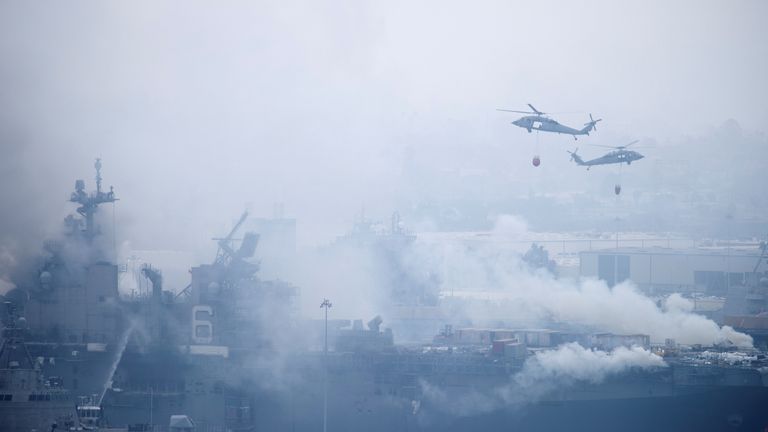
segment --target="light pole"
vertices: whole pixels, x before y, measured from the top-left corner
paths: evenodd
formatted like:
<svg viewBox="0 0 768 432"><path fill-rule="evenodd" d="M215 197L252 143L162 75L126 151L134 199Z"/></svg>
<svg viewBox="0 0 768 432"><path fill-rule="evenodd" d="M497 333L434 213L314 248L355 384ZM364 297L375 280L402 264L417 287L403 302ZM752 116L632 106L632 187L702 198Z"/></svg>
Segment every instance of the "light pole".
<svg viewBox="0 0 768 432"><path fill-rule="evenodd" d="M323 432L327 432L327 404L328 382L328 368L327 364L328 342L328 309L332 307L331 303L328 299L324 299L320 306L320 307L325 309L325 314L324 331L325 335L324 340L324 354L323 358L324 368L324 390L323 423Z"/></svg>

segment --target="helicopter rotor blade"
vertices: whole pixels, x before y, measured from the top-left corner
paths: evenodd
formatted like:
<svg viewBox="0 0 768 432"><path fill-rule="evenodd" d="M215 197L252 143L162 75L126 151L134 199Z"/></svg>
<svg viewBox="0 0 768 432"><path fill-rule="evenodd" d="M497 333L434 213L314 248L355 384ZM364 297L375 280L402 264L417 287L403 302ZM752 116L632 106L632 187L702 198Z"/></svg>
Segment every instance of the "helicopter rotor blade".
<svg viewBox="0 0 768 432"><path fill-rule="evenodd" d="M503 109L495 109L498 111L509 112L527 114L537 114L534 112L526 111L522 111Z"/></svg>
<svg viewBox="0 0 768 432"><path fill-rule="evenodd" d="M531 105L529 104L527 105L531 107L532 111L525 111L505 109L495 109L498 111L518 113L525 114L533 114L541 116L546 116L554 114L580 114L584 112L578 111L565 111L551 112L547 113L540 111Z"/></svg>
<svg viewBox="0 0 768 432"><path fill-rule="evenodd" d="M547 114L538 110L533 106L529 103L530 104L527 104L532 110L535 113L539 115L542 115Z"/></svg>
<svg viewBox="0 0 768 432"><path fill-rule="evenodd" d="M609 146L605 145L589 144L592 146L607 148L616 149L620 150L625 149L639 142L639 140L636 140L628 144L619 146ZM647 146L641 146L639 147L634 147L637 148L650 148Z"/></svg>

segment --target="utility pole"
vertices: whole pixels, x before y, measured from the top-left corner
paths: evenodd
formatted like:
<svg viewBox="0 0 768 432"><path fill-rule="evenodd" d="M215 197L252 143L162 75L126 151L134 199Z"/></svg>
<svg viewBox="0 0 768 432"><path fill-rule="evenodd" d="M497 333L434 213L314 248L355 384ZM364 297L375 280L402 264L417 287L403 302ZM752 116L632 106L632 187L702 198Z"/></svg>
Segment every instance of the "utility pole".
<svg viewBox="0 0 768 432"><path fill-rule="evenodd" d="M155 432L154 431L153 412L153 384L150 384L150 425L151 431Z"/></svg>
<svg viewBox="0 0 768 432"><path fill-rule="evenodd" d="M332 307L331 303L328 299L324 299L320 306L320 307L325 309L325 320L324 331L325 335L324 340L324 354L323 358L324 368L324 390L323 423L323 432L327 432L327 407L328 385L328 364L327 360L328 348L328 309Z"/></svg>

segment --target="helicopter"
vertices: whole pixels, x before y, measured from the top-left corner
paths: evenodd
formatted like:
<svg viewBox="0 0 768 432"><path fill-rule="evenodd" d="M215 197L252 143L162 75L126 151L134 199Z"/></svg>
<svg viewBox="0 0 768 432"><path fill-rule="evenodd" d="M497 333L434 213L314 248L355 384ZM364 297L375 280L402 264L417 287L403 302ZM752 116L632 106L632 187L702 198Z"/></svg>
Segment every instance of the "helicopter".
<svg viewBox="0 0 768 432"><path fill-rule="evenodd" d="M590 121L584 124L583 129L576 129L561 124L555 120L548 117L546 113L540 111L530 104L527 104L533 111L521 111L501 109L496 110L501 111L528 114L532 114L521 118L510 123L528 130L529 134L532 130L572 135L576 140L578 135L589 135L589 131L596 130L596 123L603 119L595 120L590 113Z"/></svg>
<svg viewBox="0 0 768 432"><path fill-rule="evenodd" d="M571 160L575 162L577 165L586 166L588 171L593 166L599 165L618 164L626 163L628 166L634 161L644 158L644 155L632 150L627 150L627 148L639 142L636 140L626 145L620 146L598 146L615 149L601 157L585 161L577 154L578 148L572 152L568 151L571 156Z"/></svg>

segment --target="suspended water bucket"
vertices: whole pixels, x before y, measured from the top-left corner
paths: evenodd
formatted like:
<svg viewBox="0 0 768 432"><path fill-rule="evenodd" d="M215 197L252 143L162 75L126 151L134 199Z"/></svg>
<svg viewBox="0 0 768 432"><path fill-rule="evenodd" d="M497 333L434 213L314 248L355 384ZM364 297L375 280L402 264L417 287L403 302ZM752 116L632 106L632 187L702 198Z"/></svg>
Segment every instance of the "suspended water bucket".
<svg viewBox="0 0 768 432"><path fill-rule="evenodd" d="M535 167L537 167L541 164L539 156L534 156L532 160L532 165Z"/></svg>
<svg viewBox="0 0 768 432"><path fill-rule="evenodd" d="M617 184L616 183L614 190L616 195L619 195L621 192L621 185Z"/></svg>

